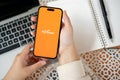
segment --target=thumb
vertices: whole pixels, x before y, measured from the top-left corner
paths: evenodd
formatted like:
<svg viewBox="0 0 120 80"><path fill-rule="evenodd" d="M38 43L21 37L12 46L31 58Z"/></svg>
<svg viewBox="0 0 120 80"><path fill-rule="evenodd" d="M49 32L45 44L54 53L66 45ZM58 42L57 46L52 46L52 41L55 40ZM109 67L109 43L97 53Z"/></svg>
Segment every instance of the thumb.
<svg viewBox="0 0 120 80"><path fill-rule="evenodd" d="M70 18L68 16L66 11L64 11L63 14L63 18L65 25L71 24L70 23Z"/></svg>
<svg viewBox="0 0 120 80"><path fill-rule="evenodd" d="M38 61L38 62L28 67L31 69L28 69L32 72L33 72L42 67L47 63L44 61Z"/></svg>

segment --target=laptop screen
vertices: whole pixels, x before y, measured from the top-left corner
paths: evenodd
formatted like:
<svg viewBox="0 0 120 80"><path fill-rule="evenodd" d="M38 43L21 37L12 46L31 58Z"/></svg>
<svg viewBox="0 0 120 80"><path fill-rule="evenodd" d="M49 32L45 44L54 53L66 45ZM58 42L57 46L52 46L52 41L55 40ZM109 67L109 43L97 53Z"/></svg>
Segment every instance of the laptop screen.
<svg viewBox="0 0 120 80"><path fill-rule="evenodd" d="M0 21L4 19L8 18L21 13L27 11L29 9L39 5L39 4L38 0L0 0Z"/></svg>

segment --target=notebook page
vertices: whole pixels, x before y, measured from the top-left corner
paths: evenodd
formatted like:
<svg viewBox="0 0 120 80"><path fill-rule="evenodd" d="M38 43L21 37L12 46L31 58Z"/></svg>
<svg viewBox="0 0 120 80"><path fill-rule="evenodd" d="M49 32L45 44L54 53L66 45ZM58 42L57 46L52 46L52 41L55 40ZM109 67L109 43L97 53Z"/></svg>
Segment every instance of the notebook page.
<svg viewBox="0 0 120 80"><path fill-rule="evenodd" d="M91 2L95 12L95 15L97 19L99 25L103 40L104 40L105 46L106 48L110 47L119 46L120 44L120 34L119 36L120 30L120 26L119 28L120 24L119 20L120 22L120 14L119 16L120 12L119 5L120 4L120 0L104 0L105 6L107 11L109 23L110 23L110 26L113 37L112 42L111 39L109 37L106 27L102 13L100 5L99 0L91 0Z"/></svg>
<svg viewBox="0 0 120 80"><path fill-rule="evenodd" d="M88 51L90 51L98 49L103 48L103 44L100 37L97 27L97 26L92 10L90 6L91 6L89 1L91 0L58 0L60 1L55 1L48 3L48 6L57 7L63 8L62 9L67 11L68 15L70 18L73 26L74 36L75 44L78 52L80 53Z"/></svg>
<svg viewBox="0 0 120 80"><path fill-rule="evenodd" d="M108 43L109 43L107 47L119 46L120 44L120 0L105 0L106 9L109 11L107 11L108 13L108 17L110 24L112 32L113 38L113 42L112 44L109 40Z"/></svg>

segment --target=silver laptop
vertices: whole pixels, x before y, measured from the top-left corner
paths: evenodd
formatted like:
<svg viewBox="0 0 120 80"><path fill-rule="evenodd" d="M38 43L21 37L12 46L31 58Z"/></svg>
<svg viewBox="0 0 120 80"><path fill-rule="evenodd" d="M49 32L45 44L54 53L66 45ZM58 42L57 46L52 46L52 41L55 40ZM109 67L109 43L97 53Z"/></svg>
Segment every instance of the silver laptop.
<svg viewBox="0 0 120 80"><path fill-rule="evenodd" d="M0 0L0 54L2 54L14 49L15 49L28 43L33 41L33 37L30 35L30 31L33 30L29 27L34 23L30 20L30 18L32 15L37 15L38 8L39 4L39 1L37 0Z"/></svg>

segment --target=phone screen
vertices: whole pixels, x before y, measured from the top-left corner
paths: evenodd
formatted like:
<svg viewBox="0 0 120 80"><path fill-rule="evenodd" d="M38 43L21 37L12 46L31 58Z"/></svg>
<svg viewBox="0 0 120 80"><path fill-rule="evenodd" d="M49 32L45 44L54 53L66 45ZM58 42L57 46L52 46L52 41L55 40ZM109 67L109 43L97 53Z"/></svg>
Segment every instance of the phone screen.
<svg viewBox="0 0 120 80"><path fill-rule="evenodd" d="M34 53L35 56L38 56L50 58L55 58L57 55L58 50L59 38L61 26L62 14L63 13L61 9L60 8L48 7L42 6L44 7L40 7L38 13L38 20L36 34L35 38Z"/></svg>

